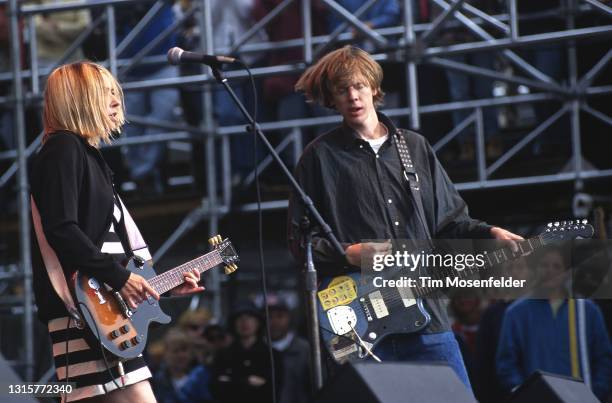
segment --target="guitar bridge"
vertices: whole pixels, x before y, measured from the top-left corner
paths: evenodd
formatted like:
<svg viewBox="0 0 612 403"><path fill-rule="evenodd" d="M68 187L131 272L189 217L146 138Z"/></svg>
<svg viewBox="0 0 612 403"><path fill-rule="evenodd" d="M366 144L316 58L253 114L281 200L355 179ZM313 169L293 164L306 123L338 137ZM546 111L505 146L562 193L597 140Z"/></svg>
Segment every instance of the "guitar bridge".
<svg viewBox="0 0 612 403"><path fill-rule="evenodd" d="M133 312L127 305L122 297L119 292L114 291L113 293L120 306L120 308L125 318L131 318L133 314Z"/></svg>

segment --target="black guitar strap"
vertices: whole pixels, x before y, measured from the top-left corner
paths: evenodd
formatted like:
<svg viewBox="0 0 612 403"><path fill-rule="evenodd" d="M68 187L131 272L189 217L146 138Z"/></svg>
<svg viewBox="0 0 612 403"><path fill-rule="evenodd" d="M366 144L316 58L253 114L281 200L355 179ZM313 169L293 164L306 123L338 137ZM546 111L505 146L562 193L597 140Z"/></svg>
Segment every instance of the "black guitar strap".
<svg viewBox="0 0 612 403"><path fill-rule="evenodd" d="M408 146L404 137L400 129L396 129L394 137L396 148L398 152L404 172L404 176L409 183L410 190L417 214L417 216L426 235L429 245L433 250L433 245L432 238L425 216L420 189L420 185L419 178L411 158Z"/></svg>

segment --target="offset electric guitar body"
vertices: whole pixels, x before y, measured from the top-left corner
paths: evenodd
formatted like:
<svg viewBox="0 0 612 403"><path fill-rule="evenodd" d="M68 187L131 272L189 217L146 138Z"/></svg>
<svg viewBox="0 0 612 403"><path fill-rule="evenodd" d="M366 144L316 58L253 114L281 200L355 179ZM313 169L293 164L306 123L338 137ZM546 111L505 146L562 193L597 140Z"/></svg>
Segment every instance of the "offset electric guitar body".
<svg viewBox="0 0 612 403"><path fill-rule="evenodd" d="M423 304L423 299L433 292L431 288L411 287L376 287L370 282L362 283L361 273L352 273L346 275L330 278L324 278L320 284L318 295L318 313L321 337L331 356L339 363L359 360L374 356L371 352L388 334L407 334L417 332L427 326L431 319ZM546 231L536 237L519 242L520 253L516 254L506 248L487 253L484 267L477 269L467 269L456 272L456 277L464 278L478 274L478 272L521 256L556 242L572 240L578 237L591 238L594 232L593 227L585 221L556 222L548 224ZM395 271L385 272L387 278L393 279Z"/></svg>

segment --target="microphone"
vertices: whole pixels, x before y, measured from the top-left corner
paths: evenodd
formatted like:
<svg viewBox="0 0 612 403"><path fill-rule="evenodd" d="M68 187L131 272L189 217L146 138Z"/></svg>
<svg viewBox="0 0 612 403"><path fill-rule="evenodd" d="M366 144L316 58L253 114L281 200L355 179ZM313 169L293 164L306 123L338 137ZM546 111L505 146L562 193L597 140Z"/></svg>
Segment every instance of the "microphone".
<svg viewBox="0 0 612 403"><path fill-rule="evenodd" d="M174 47L167 52L167 59L170 64L175 65L190 63L202 63L211 66L217 66L221 64L229 64L233 63L237 60L232 57L202 54L183 50L179 47Z"/></svg>

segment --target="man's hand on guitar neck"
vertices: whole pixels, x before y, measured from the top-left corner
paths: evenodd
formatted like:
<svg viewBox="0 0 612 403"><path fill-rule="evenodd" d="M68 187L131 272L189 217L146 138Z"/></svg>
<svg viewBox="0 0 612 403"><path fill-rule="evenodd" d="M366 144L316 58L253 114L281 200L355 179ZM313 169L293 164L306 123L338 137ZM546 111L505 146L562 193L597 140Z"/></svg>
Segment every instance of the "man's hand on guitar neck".
<svg viewBox="0 0 612 403"><path fill-rule="evenodd" d="M362 264L371 263L375 254L387 254L392 253L392 243L389 241L382 243L373 243L373 242L353 244L346 248L346 258L349 263L354 266L361 267ZM515 253L519 251L517 242L525 239L521 236L499 227L492 227L490 233L493 238L506 242Z"/></svg>
<svg viewBox="0 0 612 403"><path fill-rule="evenodd" d="M373 256L379 254L387 254L392 252L392 243L389 241L382 243L373 243L373 242L353 244L346 248L346 258L349 263L354 266L361 267L362 264L366 264L367 267L372 264Z"/></svg>
<svg viewBox="0 0 612 403"><path fill-rule="evenodd" d="M145 278L135 273L131 273L127 281L119 292L130 308L135 309L142 302L147 299L148 294L159 301L159 295L149 284Z"/></svg>
<svg viewBox="0 0 612 403"><path fill-rule="evenodd" d="M506 242L510 246L511 250L515 253L519 252L519 247L516 241L524 240L524 238L519 235L513 233L509 231L499 227L492 227L490 231L491 236L496 239Z"/></svg>

